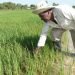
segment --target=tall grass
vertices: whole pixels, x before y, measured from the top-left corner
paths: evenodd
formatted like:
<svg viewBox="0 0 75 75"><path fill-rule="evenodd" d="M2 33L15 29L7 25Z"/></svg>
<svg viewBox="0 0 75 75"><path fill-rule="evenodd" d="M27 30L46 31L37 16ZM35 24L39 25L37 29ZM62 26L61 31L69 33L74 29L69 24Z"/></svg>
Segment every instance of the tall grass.
<svg viewBox="0 0 75 75"><path fill-rule="evenodd" d="M63 72L63 66L61 64L63 64L63 60L62 53L58 52L55 52L53 48L52 42L51 41L49 37L47 40L46 45L42 50L41 48L39 52L38 55L34 54L33 55L33 51L37 44L39 37L43 24L43 23L39 18L39 17L33 14L32 14L31 10L13 10L15 11L11 10L7 11L8 10L3 10L1 11L0 12L0 75L64 75ZM60 65L62 67L58 68L59 66L56 65L60 64Z"/></svg>

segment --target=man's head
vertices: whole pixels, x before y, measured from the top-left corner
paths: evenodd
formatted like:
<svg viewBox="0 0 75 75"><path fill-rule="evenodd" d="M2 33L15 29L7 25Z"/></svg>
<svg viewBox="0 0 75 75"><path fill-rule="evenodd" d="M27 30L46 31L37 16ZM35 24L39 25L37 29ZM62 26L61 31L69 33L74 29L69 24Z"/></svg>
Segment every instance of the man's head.
<svg viewBox="0 0 75 75"><path fill-rule="evenodd" d="M53 14L52 9L48 9L50 10L47 10L41 13L39 13L39 16L41 19L42 20L45 22L47 22L54 19L54 18Z"/></svg>
<svg viewBox="0 0 75 75"><path fill-rule="evenodd" d="M32 12L40 16L40 18L46 22L47 21L51 19L52 15L52 8L54 8L54 6L47 5L49 4L44 0L41 1L41 2L36 5L36 9Z"/></svg>

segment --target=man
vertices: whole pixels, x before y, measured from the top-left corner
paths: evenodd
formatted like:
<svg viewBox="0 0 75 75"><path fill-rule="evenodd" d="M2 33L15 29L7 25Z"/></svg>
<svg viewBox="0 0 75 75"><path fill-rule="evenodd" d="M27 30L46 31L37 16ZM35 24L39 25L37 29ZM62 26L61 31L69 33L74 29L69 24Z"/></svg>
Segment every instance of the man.
<svg viewBox="0 0 75 75"><path fill-rule="evenodd" d="M41 19L42 20L46 23L45 24L42 30L39 41L38 42L37 47L38 49L44 46L45 44L46 39L47 37L47 33L50 27L51 30L52 28L52 39L54 43L54 48L60 50L61 50L61 43L60 45L61 41L61 37L64 31L69 30L71 33L72 38L74 47L75 47L75 9L74 9L71 7L64 5L60 5L53 7L55 6L49 6L47 2L46 1L42 1L38 4L37 5L37 6L35 10L32 12L38 15Z"/></svg>

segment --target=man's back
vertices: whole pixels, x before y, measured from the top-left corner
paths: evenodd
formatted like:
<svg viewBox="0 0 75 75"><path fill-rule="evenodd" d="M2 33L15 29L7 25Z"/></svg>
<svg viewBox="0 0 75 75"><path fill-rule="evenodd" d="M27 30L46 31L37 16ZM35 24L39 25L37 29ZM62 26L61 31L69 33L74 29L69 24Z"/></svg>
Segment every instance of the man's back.
<svg viewBox="0 0 75 75"><path fill-rule="evenodd" d="M75 29L75 9L69 6L65 5L61 5L57 6L53 9L54 17L60 26L65 29Z"/></svg>
<svg viewBox="0 0 75 75"><path fill-rule="evenodd" d="M69 19L73 19L74 16L75 18L75 9L70 6L66 5L58 5L56 8L60 10L61 10L65 17Z"/></svg>

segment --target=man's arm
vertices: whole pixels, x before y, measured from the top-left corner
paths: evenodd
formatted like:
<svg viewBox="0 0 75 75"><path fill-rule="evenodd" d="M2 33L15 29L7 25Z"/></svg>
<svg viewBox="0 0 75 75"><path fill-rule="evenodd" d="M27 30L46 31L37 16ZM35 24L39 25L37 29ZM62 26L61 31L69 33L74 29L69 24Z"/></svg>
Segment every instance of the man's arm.
<svg viewBox="0 0 75 75"><path fill-rule="evenodd" d="M47 22L42 29L42 31L38 42L37 47L39 48L44 46L47 38L47 33L49 29L49 24Z"/></svg>

